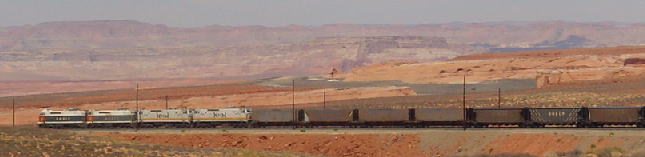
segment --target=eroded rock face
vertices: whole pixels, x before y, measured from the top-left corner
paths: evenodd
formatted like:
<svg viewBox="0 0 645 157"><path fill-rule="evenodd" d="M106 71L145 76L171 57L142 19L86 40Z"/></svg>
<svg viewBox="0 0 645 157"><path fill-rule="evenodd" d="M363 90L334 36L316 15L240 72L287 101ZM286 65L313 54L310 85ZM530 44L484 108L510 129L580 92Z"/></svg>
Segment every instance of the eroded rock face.
<svg viewBox="0 0 645 157"><path fill-rule="evenodd" d="M98 80L152 78L187 78L202 77L235 79L252 77L252 78L293 74L312 74L327 73L332 67L346 71L357 66L390 60L423 61L446 59L471 53L499 49L512 50L517 49L572 47L590 47L641 44L645 27L641 24L618 24L550 22L526 23L475 24L392 25L341 25L305 26L292 25L280 27L248 26L210 26L194 28L178 28L132 21L107 20L103 21L82 21L56 22L0 28L0 80Z"/></svg>
<svg viewBox="0 0 645 157"><path fill-rule="evenodd" d="M356 68L349 72L336 75L350 81L399 80L414 83L460 83L464 75L468 76L466 82L480 82L489 80L512 79L536 79L538 87L552 86L582 81L621 79L645 75L645 68L641 66L624 66L624 62L637 63L636 61L627 61L631 58L640 58L645 55L645 47L612 47L610 48L566 49L533 51L510 53L483 53L458 57L452 60L427 63L397 63L375 64Z"/></svg>
<svg viewBox="0 0 645 157"><path fill-rule="evenodd" d="M391 60L431 61L461 55L470 46L459 44L448 44L445 39L437 37L391 36L383 37L349 37L323 38L310 41L291 44L278 44L255 46L247 46L216 48L211 47L153 48L46 48L39 49L0 52L0 80L103 80L126 79L159 78L219 78L228 79L253 78L286 75L320 74L329 72L333 68L338 68L342 71L346 71L354 67Z"/></svg>

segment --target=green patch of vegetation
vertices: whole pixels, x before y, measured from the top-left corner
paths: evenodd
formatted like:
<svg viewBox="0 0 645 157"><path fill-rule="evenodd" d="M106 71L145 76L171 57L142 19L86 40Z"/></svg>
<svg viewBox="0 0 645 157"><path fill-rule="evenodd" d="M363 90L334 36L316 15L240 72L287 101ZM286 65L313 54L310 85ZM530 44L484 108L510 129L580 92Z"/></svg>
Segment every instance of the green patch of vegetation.
<svg viewBox="0 0 645 157"><path fill-rule="evenodd" d="M72 132L60 130L33 128L6 128L0 127L0 156L68 156L72 157L76 156L80 157L91 156L184 156L223 156L246 157L275 157L288 156L292 157L301 156L308 156L306 155L297 153L279 152L254 151L238 149L204 149L187 147L147 144L139 142L119 140L106 137L85 136L76 134Z"/></svg>

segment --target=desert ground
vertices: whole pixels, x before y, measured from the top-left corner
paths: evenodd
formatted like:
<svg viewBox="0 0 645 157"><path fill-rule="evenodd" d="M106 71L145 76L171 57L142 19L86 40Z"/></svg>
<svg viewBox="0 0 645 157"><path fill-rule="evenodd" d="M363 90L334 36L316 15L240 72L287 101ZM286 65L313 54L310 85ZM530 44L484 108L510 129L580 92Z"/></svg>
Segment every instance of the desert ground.
<svg viewBox="0 0 645 157"><path fill-rule="evenodd" d="M254 151L240 149L224 148L195 148L179 146L174 146L150 144L135 141L93 136L88 136L62 130L40 129L36 129L28 127L20 127L16 128L0 127L0 156L14 157L21 156L76 156L80 157L87 156L175 156L223 156L246 157L262 156L273 157L281 157L285 156L294 157L299 157L314 156L307 154L301 153Z"/></svg>
<svg viewBox="0 0 645 157"><path fill-rule="evenodd" d="M0 98L0 124L5 129L0 135L5 140L20 143L20 148L42 147L59 149L70 145L39 145L33 142L50 138L27 134L23 136L8 128L13 123L12 100L16 102L16 124L23 128L29 128L36 132L47 132L49 129L34 129L37 114L42 108L63 109L67 108L96 109L136 108L157 109L168 107L212 108L229 107L273 108L290 107L293 102L299 108L317 107L340 108L396 108L461 107L463 77L466 77L466 101L468 107L519 107L642 106L645 102L645 66L637 59L644 58L645 50L642 46L624 46L618 47L473 54L446 60L429 62L399 61L381 63L358 67L335 75L325 74L274 77L262 79L225 81L219 80L185 80L174 83L168 80L141 82L139 91L131 87L136 81L57 83L42 82L30 87L15 85L3 88L4 94L23 93L15 97L5 96ZM227 153L230 149L260 153L252 156L270 156L277 151L298 152L276 155L310 156L547 156L576 156L592 154L603 156L609 155L636 156L645 155L643 130L634 128L622 129L469 129L465 131L457 128L405 129L337 129L253 129L247 130L225 129L146 129L137 131L129 130L56 130L55 136L73 134L73 138L53 139L58 141L69 142L81 141L87 145L98 145L93 143L97 138L137 145L144 152L158 150L175 150L179 151L157 152L165 156L186 156L184 150L196 153L187 155L200 156L211 153ZM111 152L132 153L125 145L120 145ZM73 89L75 85L83 86L85 90ZM92 147L87 148L101 152L107 151ZM46 90L39 85L55 87ZM498 96L497 88L503 90ZM296 87L290 86L293 79ZM141 142L151 146L140 146ZM8 152L13 156L18 152ZM54 92L59 89L65 92Z"/></svg>
<svg viewBox="0 0 645 157"><path fill-rule="evenodd" d="M126 141L131 141L173 147L187 147L201 149L240 149L256 151L279 151L298 152L311 155L334 156L482 156L491 155L538 156L556 157L561 156L597 155L604 156L610 155L637 156L645 155L645 135L642 129L528 129L471 129L463 130L459 128L390 129L286 129L264 129L260 131L256 129L166 129L130 130L99 129L91 130L67 130L80 136L99 137L106 137Z"/></svg>

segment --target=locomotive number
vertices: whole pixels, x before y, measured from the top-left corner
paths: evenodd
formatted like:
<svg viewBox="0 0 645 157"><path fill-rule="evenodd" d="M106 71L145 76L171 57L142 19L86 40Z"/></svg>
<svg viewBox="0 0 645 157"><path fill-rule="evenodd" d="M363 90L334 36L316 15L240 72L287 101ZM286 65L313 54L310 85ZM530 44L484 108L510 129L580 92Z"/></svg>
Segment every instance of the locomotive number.
<svg viewBox="0 0 645 157"><path fill-rule="evenodd" d="M213 116L216 117L226 117L226 113L213 113Z"/></svg>
<svg viewBox="0 0 645 157"><path fill-rule="evenodd" d="M117 117L104 117L104 120L107 121L117 121Z"/></svg>
<svg viewBox="0 0 645 157"><path fill-rule="evenodd" d="M55 117L55 120L58 121L67 121L72 119L69 117Z"/></svg>
<svg viewBox="0 0 645 157"><path fill-rule="evenodd" d="M157 118L169 118L170 116L168 114L164 115L163 114L159 114L158 113Z"/></svg>
<svg viewBox="0 0 645 157"><path fill-rule="evenodd" d="M566 113L564 112L548 112L548 116L553 117L558 117L565 116Z"/></svg>

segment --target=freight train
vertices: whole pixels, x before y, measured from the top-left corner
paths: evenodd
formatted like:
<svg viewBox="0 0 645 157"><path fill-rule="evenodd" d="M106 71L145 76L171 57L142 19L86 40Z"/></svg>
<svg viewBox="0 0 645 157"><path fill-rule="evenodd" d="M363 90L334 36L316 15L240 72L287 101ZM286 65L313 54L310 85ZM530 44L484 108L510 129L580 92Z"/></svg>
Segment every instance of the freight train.
<svg viewBox="0 0 645 157"><path fill-rule="evenodd" d="M191 109L132 110L123 109L113 110L91 110L87 111L74 109L70 109L57 111L46 109L41 112L37 122L39 127L57 128L80 127L84 128L105 127L109 128L124 127L148 128L153 127L301 127L305 128L322 127L346 127L351 128L394 127L418 128L431 127L471 127L475 128L494 127L512 127L529 128L552 127L571 127L586 128L609 127L645 127L645 107L607 107L547 108L419 108L397 109L323 109L319 108L303 109L254 109L242 107L243 108Z"/></svg>

